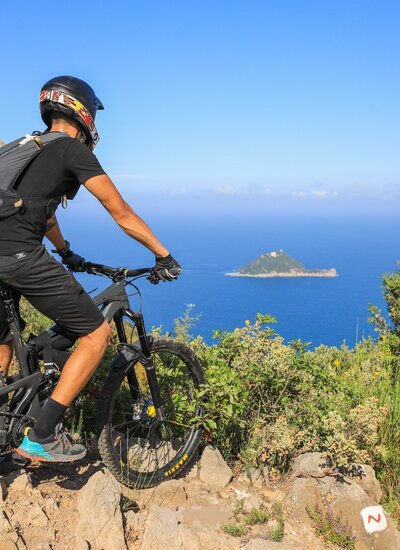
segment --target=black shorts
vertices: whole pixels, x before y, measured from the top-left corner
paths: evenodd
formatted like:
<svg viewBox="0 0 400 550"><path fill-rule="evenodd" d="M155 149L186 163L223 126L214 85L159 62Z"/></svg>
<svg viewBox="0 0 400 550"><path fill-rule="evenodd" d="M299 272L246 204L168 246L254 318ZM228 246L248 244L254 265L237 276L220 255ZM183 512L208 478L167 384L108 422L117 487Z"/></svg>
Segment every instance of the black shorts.
<svg viewBox="0 0 400 550"><path fill-rule="evenodd" d="M79 336L84 336L96 330L105 321L103 316L88 294L84 290L71 273L64 268L61 264L48 254L43 245L31 251L11 256L0 256L0 282L13 289L15 299L18 301L21 294L40 312L68 331ZM3 304L0 300L0 343L6 342L9 338L8 326L5 320L5 310Z"/></svg>

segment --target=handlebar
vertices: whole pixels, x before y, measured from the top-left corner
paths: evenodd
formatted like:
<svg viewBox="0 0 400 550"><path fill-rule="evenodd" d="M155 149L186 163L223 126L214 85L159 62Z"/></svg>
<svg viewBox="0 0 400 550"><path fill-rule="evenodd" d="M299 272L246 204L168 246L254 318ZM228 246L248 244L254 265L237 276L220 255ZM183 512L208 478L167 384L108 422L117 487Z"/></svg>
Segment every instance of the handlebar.
<svg viewBox="0 0 400 550"><path fill-rule="evenodd" d="M82 271L84 271L90 274L107 276L115 281L121 281L125 279L125 278L136 277L146 274L151 274L153 268L148 267L144 268L130 269L119 267L118 268L96 263L84 261L81 266Z"/></svg>

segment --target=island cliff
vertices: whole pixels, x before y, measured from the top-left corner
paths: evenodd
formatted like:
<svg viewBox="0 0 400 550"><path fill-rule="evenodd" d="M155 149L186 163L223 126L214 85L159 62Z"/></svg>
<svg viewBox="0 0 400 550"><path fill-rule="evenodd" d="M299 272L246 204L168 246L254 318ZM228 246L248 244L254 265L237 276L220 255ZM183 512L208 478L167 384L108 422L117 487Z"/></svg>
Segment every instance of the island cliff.
<svg viewBox="0 0 400 550"><path fill-rule="evenodd" d="M263 254L236 272L225 274L229 276L248 277L337 277L336 269L306 269L302 263L292 258L282 250Z"/></svg>

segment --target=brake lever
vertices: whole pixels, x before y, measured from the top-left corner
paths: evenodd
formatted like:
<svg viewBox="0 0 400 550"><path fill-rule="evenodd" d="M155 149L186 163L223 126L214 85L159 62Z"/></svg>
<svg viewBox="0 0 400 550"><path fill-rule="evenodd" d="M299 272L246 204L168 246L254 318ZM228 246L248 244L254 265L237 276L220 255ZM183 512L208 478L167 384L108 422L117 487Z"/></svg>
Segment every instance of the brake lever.
<svg viewBox="0 0 400 550"><path fill-rule="evenodd" d="M150 283L155 285L159 284L160 280L157 275L153 272L149 273L151 274L145 278L150 281Z"/></svg>

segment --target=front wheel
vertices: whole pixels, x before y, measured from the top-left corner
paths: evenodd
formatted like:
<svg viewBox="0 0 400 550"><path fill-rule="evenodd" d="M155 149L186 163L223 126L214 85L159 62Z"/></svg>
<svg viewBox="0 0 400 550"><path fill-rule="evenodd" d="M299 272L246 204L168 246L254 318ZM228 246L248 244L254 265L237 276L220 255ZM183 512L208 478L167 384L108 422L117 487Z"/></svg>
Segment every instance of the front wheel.
<svg viewBox="0 0 400 550"><path fill-rule="evenodd" d="M187 345L168 338L154 338L151 348L165 414L165 420L160 422L156 417L145 369L139 360L126 368L114 369L109 375L99 401L97 424L99 452L105 465L121 483L129 487L146 488L154 486L165 480L175 477L190 464L200 442L201 432L202 407L196 391L204 381L201 366L193 353Z"/></svg>

